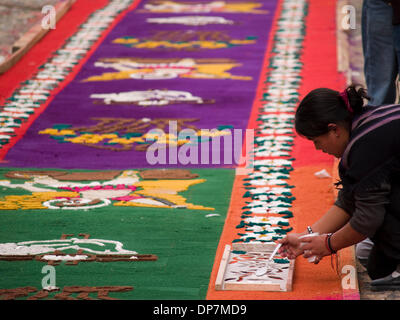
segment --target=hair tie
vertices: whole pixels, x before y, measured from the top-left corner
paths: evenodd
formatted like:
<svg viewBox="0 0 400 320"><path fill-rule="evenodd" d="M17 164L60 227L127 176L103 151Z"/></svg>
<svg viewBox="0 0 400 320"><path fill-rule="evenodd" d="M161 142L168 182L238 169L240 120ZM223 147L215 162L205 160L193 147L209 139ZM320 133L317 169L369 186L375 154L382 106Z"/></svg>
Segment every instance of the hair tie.
<svg viewBox="0 0 400 320"><path fill-rule="evenodd" d="M351 108L348 96L347 90L345 90L339 93L339 94L342 99L344 102L348 111L351 113L354 113L354 110Z"/></svg>

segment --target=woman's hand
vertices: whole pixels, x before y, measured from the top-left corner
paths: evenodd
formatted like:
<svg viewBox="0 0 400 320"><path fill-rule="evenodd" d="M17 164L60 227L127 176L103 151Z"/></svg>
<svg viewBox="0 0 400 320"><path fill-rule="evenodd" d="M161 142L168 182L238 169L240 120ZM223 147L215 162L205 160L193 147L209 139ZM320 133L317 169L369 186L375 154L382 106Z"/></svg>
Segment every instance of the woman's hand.
<svg viewBox="0 0 400 320"><path fill-rule="evenodd" d="M306 237L299 239L300 241L300 246L301 248L304 252L304 258L308 258L314 256L316 256L314 263L318 263L323 257L331 254L330 250L327 248L326 243L326 239L327 235L325 234L323 235L322 235Z"/></svg>
<svg viewBox="0 0 400 320"><path fill-rule="evenodd" d="M277 243L281 243L282 245L279 251L279 253L282 257L286 257L290 259L294 259L299 255L303 254L304 258L309 258L313 256L317 256L313 263L318 264L321 259L325 256L330 255L331 253L326 246L325 242L326 240L326 235L312 236L308 237L302 234L292 233L294 234L289 234L284 238L277 241ZM302 236L302 238L298 238Z"/></svg>
<svg viewBox="0 0 400 320"><path fill-rule="evenodd" d="M277 243L281 243L282 245L278 252L282 257L286 257L290 259L294 259L298 256L302 254L304 250L301 247L301 242L299 238L302 234L294 233L289 233L285 238L277 240Z"/></svg>

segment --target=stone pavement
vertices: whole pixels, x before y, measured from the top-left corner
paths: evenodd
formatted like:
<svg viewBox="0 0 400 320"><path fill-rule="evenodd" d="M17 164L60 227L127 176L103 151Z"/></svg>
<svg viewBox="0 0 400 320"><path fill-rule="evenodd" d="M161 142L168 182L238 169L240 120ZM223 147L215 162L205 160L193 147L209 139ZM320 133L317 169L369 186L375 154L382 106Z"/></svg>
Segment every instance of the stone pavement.
<svg viewBox="0 0 400 320"><path fill-rule="evenodd" d="M371 290L370 281L371 281L367 273L365 268L357 261L357 267L360 296L360 300L400 300L400 290L390 291L385 291L375 292Z"/></svg>
<svg viewBox="0 0 400 320"><path fill-rule="evenodd" d="M48 5L54 5L61 0L0 0L0 63L2 63L7 57L11 55L11 49L13 44L26 32L37 23L39 23L43 17L41 11L43 6Z"/></svg>

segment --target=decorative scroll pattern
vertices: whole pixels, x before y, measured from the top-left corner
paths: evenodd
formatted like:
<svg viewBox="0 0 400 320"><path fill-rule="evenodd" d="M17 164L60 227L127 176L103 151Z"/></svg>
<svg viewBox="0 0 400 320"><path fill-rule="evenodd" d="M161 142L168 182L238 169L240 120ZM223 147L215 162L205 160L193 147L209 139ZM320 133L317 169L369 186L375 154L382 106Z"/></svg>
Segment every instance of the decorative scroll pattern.
<svg viewBox="0 0 400 320"><path fill-rule="evenodd" d="M255 136L255 147L253 153L255 159L254 164L255 170L244 179L244 185L247 190L243 197L246 199L246 204L242 209L242 220L237 227L239 237L233 242L271 242L281 238L291 231L290 220L293 215L291 211L292 202L296 199L292 196L291 190L294 186L288 184L293 160L291 153L294 135L293 130L294 115L301 78L300 73L302 68L301 55L305 30L305 25L304 21L307 13L307 1L287 0L282 3L281 17L277 20L277 25L272 52L269 62L269 71L267 75L266 87L263 93L262 106L259 111Z"/></svg>
<svg viewBox="0 0 400 320"><path fill-rule="evenodd" d="M110 0L110 3L102 9L98 10L84 23L80 26L79 31L69 38L63 47L56 51L54 55L47 62L41 66L39 71L17 89L0 109L0 149L7 145L15 135L16 130L29 120L41 106L45 104L50 97L52 92L59 86L72 71L77 64L83 59L92 47L94 43L100 38L104 30L108 28L118 14L122 11L128 8L131 4L133 0Z"/></svg>

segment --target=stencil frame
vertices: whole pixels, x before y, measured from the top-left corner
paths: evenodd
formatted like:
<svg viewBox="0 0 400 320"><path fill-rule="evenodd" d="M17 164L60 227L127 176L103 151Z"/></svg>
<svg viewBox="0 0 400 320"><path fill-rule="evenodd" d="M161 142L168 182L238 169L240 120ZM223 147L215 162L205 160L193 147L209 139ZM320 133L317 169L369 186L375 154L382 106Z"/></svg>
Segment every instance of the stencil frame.
<svg viewBox="0 0 400 320"><path fill-rule="evenodd" d="M266 265L256 259L248 259L248 262L253 264L252 268L245 272L247 276L254 277L242 280L243 278L237 281L228 277L232 275L232 271L236 272L232 266L234 263L236 252L246 252L247 255L260 257L265 262L274 249L277 244L271 243L233 243L232 246L228 244L226 245L220 264L215 283L215 289L219 291L224 290L229 291L279 291L286 292L292 290L293 277L295 260L289 260L289 263L282 264L282 268L277 267L278 263L271 263L272 269L279 270L281 279L270 278L268 275L257 277L254 271Z"/></svg>

